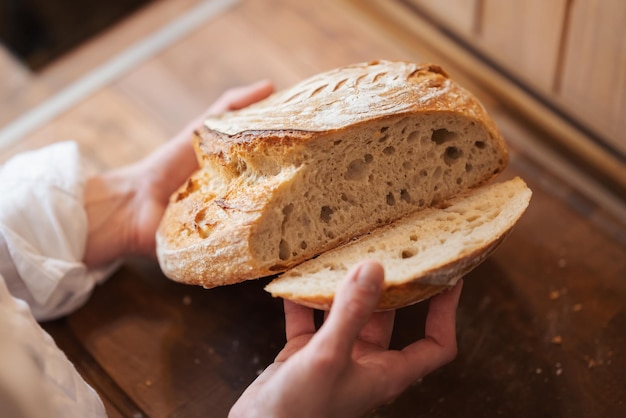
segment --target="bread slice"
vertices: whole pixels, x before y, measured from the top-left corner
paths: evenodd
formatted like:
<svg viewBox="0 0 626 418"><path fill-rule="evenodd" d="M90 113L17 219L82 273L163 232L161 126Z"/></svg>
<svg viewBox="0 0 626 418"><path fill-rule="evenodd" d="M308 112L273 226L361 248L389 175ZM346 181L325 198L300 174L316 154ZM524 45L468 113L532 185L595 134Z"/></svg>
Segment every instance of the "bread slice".
<svg viewBox="0 0 626 418"><path fill-rule="evenodd" d="M431 208L416 212L391 225L380 228L345 245L327 252L288 271L265 287L274 296L291 300L318 309L329 309L338 286L352 266L365 259L377 260L383 265L385 272L384 292L376 309L381 310L393 309L416 303L455 285L458 279L475 267L494 251L507 235L527 208L532 193L521 179L516 178L507 182L488 185L451 199L439 208Z"/></svg>
<svg viewBox="0 0 626 418"><path fill-rule="evenodd" d="M382 61L348 66L317 75L247 108L209 118L195 135L194 144L201 168L172 197L157 234L157 253L162 270L170 278L182 282L212 287L279 273L365 233L488 181L503 169L507 161L506 147L492 120L477 99L450 79L442 69L434 65Z"/></svg>

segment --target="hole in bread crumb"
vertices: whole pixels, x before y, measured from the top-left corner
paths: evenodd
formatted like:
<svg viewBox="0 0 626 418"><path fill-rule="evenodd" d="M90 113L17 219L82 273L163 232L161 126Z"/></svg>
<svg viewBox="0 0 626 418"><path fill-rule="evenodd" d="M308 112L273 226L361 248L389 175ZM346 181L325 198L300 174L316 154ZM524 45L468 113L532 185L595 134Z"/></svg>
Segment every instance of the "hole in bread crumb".
<svg viewBox="0 0 626 418"><path fill-rule="evenodd" d="M480 218L480 215L475 214L467 217L466 220L467 222L471 223L475 221Z"/></svg>
<svg viewBox="0 0 626 418"><path fill-rule="evenodd" d="M389 192L386 197L386 201L387 205L391 206L395 205L395 198L392 192Z"/></svg>
<svg viewBox="0 0 626 418"><path fill-rule="evenodd" d="M463 153L459 148L452 146L446 148L444 155L444 161L447 165L451 165L457 161L462 157Z"/></svg>
<svg viewBox="0 0 626 418"><path fill-rule="evenodd" d="M382 136L381 136L378 141L380 143L382 143L386 141L389 137L389 136L390 135L386 134Z"/></svg>
<svg viewBox="0 0 626 418"><path fill-rule="evenodd" d="M279 259L282 260L286 260L290 258L290 254L291 252L290 247L288 242L283 239L281 239L279 246Z"/></svg>
<svg viewBox="0 0 626 418"><path fill-rule="evenodd" d="M269 267L269 270L273 272L283 271L286 270L287 267L285 265L277 264Z"/></svg>
<svg viewBox="0 0 626 418"><path fill-rule="evenodd" d="M308 245L307 245L306 241L302 241L300 244L300 248L304 250L306 249Z"/></svg>
<svg viewBox="0 0 626 418"><path fill-rule="evenodd" d="M186 183L184 187L184 190L180 190L176 195L175 200L175 202L182 200L188 196L192 193L200 188L199 182L192 178L189 178Z"/></svg>
<svg viewBox="0 0 626 418"><path fill-rule="evenodd" d="M474 146L479 149L484 149L486 146L485 142L483 141L475 141Z"/></svg>
<svg viewBox="0 0 626 418"><path fill-rule="evenodd" d="M383 154L387 155L391 155L394 154L396 150L395 149L393 146L389 146L383 149Z"/></svg>
<svg viewBox="0 0 626 418"><path fill-rule="evenodd" d="M289 205L284 206L282 212L286 220L288 218L293 211L294 206L293 203L287 204Z"/></svg>
<svg viewBox="0 0 626 418"><path fill-rule="evenodd" d="M466 163L465 167L465 171L468 173L472 171L473 169L473 168L472 164L468 163Z"/></svg>
<svg viewBox="0 0 626 418"><path fill-rule="evenodd" d="M438 145L448 142L457 138L458 134L454 132L449 131L444 128L439 129L432 130L431 140Z"/></svg>
<svg viewBox="0 0 626 418"><path fill-rule="evenodd" d="M367 253L371 253L370 254L375 252L375 247L370 247L367 249Z"/></svg>
<svg viewBox="0 0 626 418"><path fill-rule="evenodd" d="M385 126L380 128L380 132L381 134L386 132L389 128L390 127Z"/></svg>
<svg viewBox="0 0 626 418"><path fill-rule="evenodd" d="M352 161L348 164L347 173L346 171L345 177L347 180L351 180L360 181L364 180L367 174L367 170L366 165L371 163L374 158L371 154L365 154L362 160L356 159Z"/></svg>
<svg viewBox="0 0 626 418"><path fill-rule="evenodd" d="M347 172L346 170L345 176L346 180L350 180L359 181L364 179L367 173L366 170L366 163L359 159L351 161L348 165Z"/></svg>
<svg viewBox="0 0 626 418"><path fill-rule="evenodd" d="M410 195L408 191L405 189L401 189L400 196L401 200L407 203L410 203L411 201Z"/></svg>
<svg viewBox="0 0 626 418"><path fill-rule="evenodd" d="M409 170L413 167L413 163L410 161L404 161L402 165L402 166L405 170Z"/></svg>
<svg viewBox="0 0 626 418"><path fill-rule="evenodd" d="M461 185L463 183L463 179L460 177L459 176L456 180L456 184L459 185Z"/></svg>
<svg viewBox="0 0 626 418"><path fill-rule="evenodd" d="M194 218L194 223L198 224L202 222L205 218L206 212L206 208L203 208L197 212Z"/></svg>
<svg viewBox="0 0 626 418"><path fill-rule="evenodd" d="M324 206L321 208L320 215L320 219L325 223L329 223L334 212L333 209L328 206Z"/></svg>
<svg viewBox="0 0 626 418"><path fill-rule="evenodd" d="M414 131L410 133L407 138L407 143L411 143L415 142L419 139L420 135L421 134L417 131Z"/></svg>
<svg viewBox="0 0 626 418"><path fill-rule="evenodd" d="M401 254L401 258L403 259L407 259L412 257L415 255L413 251L409 250L403 250Z"/></svg>
<svg viewBox="0 0 626 418"><path fill-rule="evenodd" d="M414 242L418 240L418 236L415 234L411 234L409 237L410 241L413 241Z"/></svg>
<svg viewBox="0 0 626 418"><path fill-rule="evenodd" d="M428 171L426 169L422 169L420 172L420 176L425 177L429 176L428 175Z"/></svg>
<svg viewBox="0 0 626 418"><path fill-rule="evenodd" d="M337 146L337 145L341 144L342 140L335 140L333 143L333 145Z"/></svg>

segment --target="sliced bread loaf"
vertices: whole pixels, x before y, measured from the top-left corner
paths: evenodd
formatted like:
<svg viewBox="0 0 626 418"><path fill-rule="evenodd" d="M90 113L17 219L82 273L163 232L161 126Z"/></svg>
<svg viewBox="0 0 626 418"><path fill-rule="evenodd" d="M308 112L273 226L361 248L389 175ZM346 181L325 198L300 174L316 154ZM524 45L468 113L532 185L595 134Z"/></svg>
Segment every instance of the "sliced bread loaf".
<svg viewBox="0 0 626 418"><path fill-rule="evenodd" d="M528 206L532 192L521 179L515 178L506 182L487 185L449 200L438 208L428 208L409 215L391 225L380 228L351 242L303 263L286 272L266 286L266 290L274 296L291 300L301 304L320 309L330 309L337 286L345 277L349 269L360 261L367 259L377 260L383 265L385 272L384 291L377 310L394 309L421 301L454 285L460 277L475 267L493 252L511 230Z"/></svg>
<svg viewBox="0 0 626 418"><path fill-rule="evenodd" d="M384 61L349 66L317 75L248 108L209 118L196 134L194 142L201 168L172 198L157 234L157 254L164 273L174 280L211 287L279 273L365 233L488 181L503 169L507 160L506 147L492 120L478 101L453 81L438 66Z"/></svg>

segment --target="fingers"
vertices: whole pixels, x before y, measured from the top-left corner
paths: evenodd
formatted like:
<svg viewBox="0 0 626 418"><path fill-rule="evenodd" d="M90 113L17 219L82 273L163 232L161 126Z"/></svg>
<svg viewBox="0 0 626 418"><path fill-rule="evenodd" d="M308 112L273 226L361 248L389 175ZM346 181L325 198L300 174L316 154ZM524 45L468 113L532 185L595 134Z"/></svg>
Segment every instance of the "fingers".
<svg viewBox="0 0 626 418"><path fill-rule="evenodd" d="M434 297L430 301L429 310L425 326L425 337L433 341L443 347L456 347L456 313L463 283L464 282L461 279L453 288Z"/></svg>
<svg viewBox="0 0 626 418"><path fill-rule="evenodd" d="M395 317L395 310L390 311L380 312L375 312L365 326L364 326L359 335L360 340L373 344L383 349L388 349L392 335Z"/></svg>
<svg viewBox="0 0 626 418"><path fill-rule="evenodd" d="M285 317L286 339L287 341L285 346L276 357L275 362L281 362L285 361L307 344L316 331L313 314L313 309L305 307L289 301L285 299L284 304Z"/></svg>
<svg viewBox="0 0 626 418"><path fill-rule="evenodd" d="M406 347L402 350L406 360L403 373L406 384L413 382L434 370L452 361L457 354L456 329L456 312L462 288L462 280L456 286L449 290L432 298L430 302L428 315L426 321L425 338Z"/></svg>
<svg viewBox="0 0 626 418"><path fill-rule="evenodd" d="M274 90L273 84L270 81L263 80L244 86L233 88L228 90L219 97L209 109L207 114L215 114L230 110L240 109L245 107L269 96Z"/></svg>
<svg viewBox="0 0 626 418"><path fill-rule="evenodd" d="M146 160L148 171L154 171L162 177L162 189L166 202L172 192L181 185L184 181L197 167L197 162L191 139L193 131L199 128L207 115L219 113L224 111L243 108L266 97L273 92L273 83L264 80L244 86L230 89L221 95L211 106L206 113L199 116L192 121L169 141L151 154Z"/></svg>
<svg viewBox="0 0 626 418"><path fill-rule="evenodd" d="M302 335L311 334L315 333L316 330L314 321L313 310L289 301L285 299L284 304L286 332L286 336L287 342Z"/></svg>
<svg viewBox="0 0 626 418"><path fill-rule="evenodd" d="M337 293L327 320L313 339L312 343L318 344L320 349L327 349L347 357L351 355L352 347L357 337L370 318L380 298L384 276L383 267L378 263L369 261L359 264L348 273Z"/></svg>
<svg viewBox="0 0 626 418"><path fill-rule="evenodd" d="M395 318L395 310L379 312L374 312L371 317L362 329L358 336L359 340L372 344L382 349L388 349L390 344ZM328 317L328 310L324 315L324 323Z"/></svg>

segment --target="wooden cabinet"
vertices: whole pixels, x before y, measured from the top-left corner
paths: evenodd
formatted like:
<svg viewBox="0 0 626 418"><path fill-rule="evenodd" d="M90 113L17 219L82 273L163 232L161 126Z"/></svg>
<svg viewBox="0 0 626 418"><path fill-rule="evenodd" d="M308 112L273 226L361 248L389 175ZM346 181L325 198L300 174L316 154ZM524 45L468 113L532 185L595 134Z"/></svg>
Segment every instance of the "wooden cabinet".
<svg viewBox="0 0 626 418"><path fill-rule="evenodd" d="M619 0L576 0L572 4L567 33L563 42L564 57L562 70L555 94L562 105L575 116L580 118L610 143L622 156L626 159L626 2Z"/></svg>
<svg viewBox="0 0 626 418"><path fill-rule="evenodd" d="M424 0L398 0L410 5L418 13L426 15L513 78L517 82L557 108L565 115L588 131L619 159L626 160L626 56L626 2L618 0L523 0L511 1L489 0L441 0L436 2Z"/></svg>
<svg viewBox="0 0 626 418"><path fill-rule="evenodd" d="M476 18L479 14L476 9L480 4L480 0L442 0L438 1L426 0L406 0L411 4L441 22L445 22L446 26L461 35L469 36L473 36L476 28Z"/></svg>
<svg viewBox="0 0 626 418"><path fill-rule="evenodd" d="M533 88L549 93L553 88L559 63L559 50L566 0L532 0L516 1L484 0L482 10L482 16L478 19L480 23L474 42L487 55L508 72L518 77Z"/></svg>

